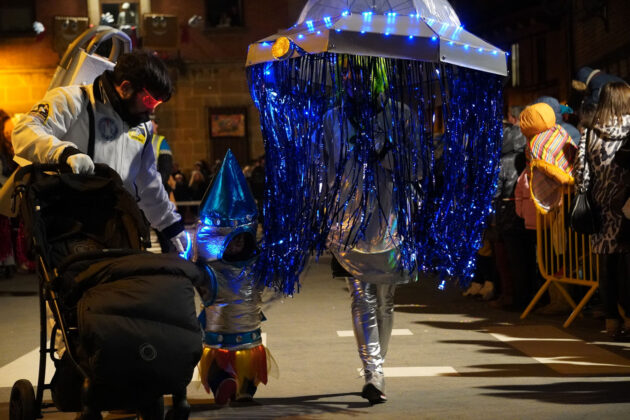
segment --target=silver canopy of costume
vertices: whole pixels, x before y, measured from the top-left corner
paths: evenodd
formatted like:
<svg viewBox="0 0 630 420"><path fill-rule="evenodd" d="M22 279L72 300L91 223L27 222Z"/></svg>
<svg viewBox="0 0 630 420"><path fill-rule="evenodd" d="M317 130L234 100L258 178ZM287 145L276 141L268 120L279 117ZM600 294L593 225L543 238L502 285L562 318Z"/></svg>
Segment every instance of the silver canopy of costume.
<svg viewBox="0 0 630 420"><path fill-rule="evenodd" d="M303 9L297 23L292 27L260 40L249 46L246 66L260 63L324 52L405 59L447 63L503 76L507 75L507 53L465 30L454 10L446 0L414 0L393 2L386 0L309 0ZM277 44L284 44L284 48L276 48ZM278 55L277 49L282 50L282 55Z"/></svg>

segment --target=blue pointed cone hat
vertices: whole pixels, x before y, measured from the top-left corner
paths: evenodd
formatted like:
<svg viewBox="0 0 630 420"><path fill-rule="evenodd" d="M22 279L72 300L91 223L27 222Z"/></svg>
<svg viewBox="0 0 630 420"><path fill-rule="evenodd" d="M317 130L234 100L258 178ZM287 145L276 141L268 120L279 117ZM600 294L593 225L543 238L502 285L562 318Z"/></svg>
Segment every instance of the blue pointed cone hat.
<svg viewBox="0 0 630 420"><path fill-rule="evenodd" d="M209 186L200 205L199 220L197 228L195 243L195 259L200 258L204 261L210 262L222 259L225 251L232 238L241 233L248 233L255 242L257 223L257 206L241 169L232 152L228 150L220 169Z"/></svg>
<svg viewBox="0 0 630 420"><path fill-rule="evenodd" d="M200 219L205 224L220 227L234 227L256 223L258 213L256 204L242 170L232 152L228 149L221 166L205 194L200 205Z"/></svg>

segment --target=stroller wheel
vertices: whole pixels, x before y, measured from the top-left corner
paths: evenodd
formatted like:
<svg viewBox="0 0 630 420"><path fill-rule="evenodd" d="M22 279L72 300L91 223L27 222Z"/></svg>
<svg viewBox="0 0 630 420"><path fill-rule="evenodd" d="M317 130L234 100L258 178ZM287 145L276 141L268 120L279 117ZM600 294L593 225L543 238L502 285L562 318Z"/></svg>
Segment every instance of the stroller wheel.
<svg viewBox="0 0 630 420"><path fill-rule="evenodd" d="M161 396L155 400L151 403L146 406L139 409L138 411L137 418L140 420L164 420L164 400L163 396Z"/></svg>
<svg viewBox="0 0 630 420"><path fill-rule="evenodd" d="M165 418L165 420L188 420L190 412L190 410L180 410L172 408L167 411Z"/></svg>
<svg viewBox="0 0 630 420"><path fill-rule="evenodd" d="M165 417L165 420L187 420L189 419L190 411L190 407L188 404L187 407L173 407L168 410Z"/></svg>
<svg viewBox="0 0 630 420"><path fill-rule="evenodd" d="M23 379L16 381L11 390L10 401L9 416L10 420L35 420L37 410L34 389L30 381Z"/></svg>
<svg viewBox="0 0 630 420"><path fill-rule="evenodd" d="M190 405L186 397L186 389L184 388L181 392L173 393L172 407L167 411L166 415L165 420L188 420L191 409Z"/></svg>

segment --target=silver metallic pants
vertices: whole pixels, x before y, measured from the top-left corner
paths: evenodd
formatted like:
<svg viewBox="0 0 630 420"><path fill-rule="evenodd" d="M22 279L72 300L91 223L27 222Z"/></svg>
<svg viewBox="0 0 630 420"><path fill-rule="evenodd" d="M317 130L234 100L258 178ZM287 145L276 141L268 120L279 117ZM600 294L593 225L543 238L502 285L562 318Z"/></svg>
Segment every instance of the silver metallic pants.
<svg viewBox="0 0 630 420"><path fill-rule="evenodd" d="M366 382L373 383L379 390L384 391L383 365L392 331L393 323L395 284L373 284L361 281L354 278L348 278L347 281L352 300L351 307L353 320L354 334L357 341L359 355L363 364Z"/></svg>

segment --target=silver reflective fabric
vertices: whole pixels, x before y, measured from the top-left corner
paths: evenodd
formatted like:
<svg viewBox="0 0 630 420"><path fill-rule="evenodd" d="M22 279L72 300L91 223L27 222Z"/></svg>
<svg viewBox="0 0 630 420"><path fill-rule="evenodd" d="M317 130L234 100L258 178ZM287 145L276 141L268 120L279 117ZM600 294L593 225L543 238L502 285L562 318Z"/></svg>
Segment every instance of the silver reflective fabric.
<svg viewBox="0 0 630 420"><path fill-rule="evenodd" d="M214 304L206 308L206 331L229 333L247 332L260 328L262 319L261 302L263 287L254 287L251 280L246 275L240 276L242 268L216 261L210 264L217 278L218 294ZM229 348L233 350L256 347L260 341Z"/></svg>
<svg viewBox="0 0 630 420"><path fill-rule="evenodd" d="M392 331L393 321L395 285L376 285L364 282L350 277L347 281L352 300L351 308L353 320L354 335L357 341L359 355L363 364L366 382L373 383L380 391L384 392L384 386L383 365Z"/></svg>
<svg viewBox="0 0 630 420"><path fill-rule="evenodd" d="M450 4L445 0L413 0L417 11L424 19L434 19L439 22L448 23L455 26L460 26L460 21L456 13Z"/></svg>
<svg viewBox="0 0 630 420"><path fill-rule="evenodd" d="M325 145L329 159L326 163L328 170L328 181L331 186L335 180L335 172L341 157L345 154L350 156L343 170L339 192L339 201L348 203L342 218L332 225L328 239L328 249L334 254L338 261L352 276L371 283L407 283L410 278L409 274L397 269L399 254L396 248L397 237L396 228L396 216L392 202L392 193L393 187L391 175L388 171L392 161L391 152L386 153L380 163L374 165L375 177L379 182L375 189L366 192L366 214L372 215L363 236L350 247L345 246L357 236L358 225L353 218L363 204L363 168L355 163L352 157L353 147L347 140L357 135L355 127L348 122L340 124L340 108L333 108L324 117ZM394 113L392 102L387 102L376 118L374 132L378 133L373 140L377 150L381 149L387 140L383 136L391 132L391 121L386 117ZM410 120L410 108L399 106L399 113L401 109Z"/></svg>
<svg viewBox="0 0 630 420"><path fill-rule="evenodd" d="M336 17L340 15L345 11L357 14L361 14L365 12L371 12L376 15L386 15L389 13L395 13L401 16L405 16L419 14L422 18L429 19L434 19L439 22L443 22L459 26L460 22L454 10L446 0L405 0L393 2L389 0L309 0L303 9L297 23L300 24L308 20L321 20L325 17Z"/></svg>

